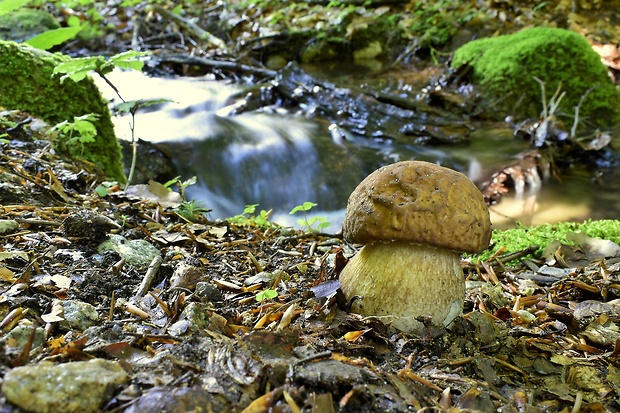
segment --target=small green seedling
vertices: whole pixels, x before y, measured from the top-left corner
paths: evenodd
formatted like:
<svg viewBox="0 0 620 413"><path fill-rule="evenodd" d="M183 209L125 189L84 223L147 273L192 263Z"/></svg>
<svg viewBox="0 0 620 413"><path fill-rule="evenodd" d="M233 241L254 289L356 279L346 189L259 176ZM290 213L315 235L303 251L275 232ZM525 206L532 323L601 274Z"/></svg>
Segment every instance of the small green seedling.
<svg viewBox="0 0 620 413"><path fill-rule="evenodd" d="M210 209L206 208L198 201L194 200L184 201L176 208L173 210L181 216L191 221L196 219L200 216L205 214L211 211Z"/></svg>
<svg viewBox="0 0 620 413"><path fill-rule="evenodd" d="M258 293L256 296L256 301L261 302L265 300L276 298L278 295L277 291L271 289L267 289Z"/></svg>
<svg viewBox="0 0 620 413"><path fill-rule="evenodd" d="M234 224L239 225L255 226L263 228L268 228L277 226L278 225L268 220L272 210L267 211L261 210L256 216L256 210L259 204L251 204L245 206L242 214L225 219L229 222Z"/></svg>
<svg viewBox="0 0 620 413"><path fill-rule="evenodd" d="M171 186L176 185L179 187L179 193L184 200L185 198L185 192L186 188L197 183L197 178L194 176L184 181L180 180L180 176L178 176L164 183L165 188L170 188Z"/></svg>
<svg viewBox="0 0 620 413"><path fill-rule="evenodd" d="M97 121L100 116L94 113L89 113L89 114L74 117L73 122L65 121L58 123L47 131L46 134L52 134L55 132L64 138L67 145L80 144L83 151L83 144L94 142L97 130L93 122Z"/></svg>
<svg viewBox="0 0 620 413"><path fill-rule="evenodd" d="M114 186L118 185L118 182L114 181L105 181L95 188L95 193L101 197L103 198L104 197L108 195L110 188L114 187Z"/></svg>
<svg viewBox="0 0 620 413"><path fill-rule="evenodd" d="M299 225L305 227L307 232L318 232L328 227L330 224L325 217L315 216L309 218L306 213L318 204L311 202L304 202L304 203L293 208L290 212L291 215L301 211L305 212L304 213L304 219L298 219L297 222ZM316 228L312 227L316 224Z"/></svg>

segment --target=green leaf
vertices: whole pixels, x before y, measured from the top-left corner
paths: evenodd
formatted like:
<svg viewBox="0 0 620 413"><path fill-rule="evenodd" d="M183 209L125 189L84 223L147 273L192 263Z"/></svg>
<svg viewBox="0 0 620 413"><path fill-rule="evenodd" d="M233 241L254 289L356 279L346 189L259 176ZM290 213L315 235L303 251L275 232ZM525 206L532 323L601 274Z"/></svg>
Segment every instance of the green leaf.
<svg viewBox="0 0 620 413"><path fill-rule="evenodd" d="M147 52L139 52L132 50L123 52L111 57L109 62L114 66L123 69L131 69L141 71L144 65L143 61L139 60L140 57L148 56L151 53Z"/></svg>
<svg viewBox="0 0 620 413"><path fill-rule="evenodd" d="M324 229L330 226L331 223L327 221L322 221L321 223L317 225L317 227L319 230Z"/></svg>
<svg viewBox="0 0 620 413"><path fill-rule="evenodd" d="M135 113L139 109L145 107L151 106L157 104L169 102L172 102L172 100L164 98L159 99L145 100L142 99L133 100L121 103L115 106L115 109L120 113Z"/></svg>
<svg viewBox="0 0 620 413"><path fill-rule="evenodd" d="M74 15L71 15L67 20L67 25L70 27L77 27L81 25L82 24L80 18Z"/></svg>
<svg viewBox="0 0 620 413"><path fill-rule="evenodd" d="M254 204L250 205L246 205L243 211L243 214L248 214L246 215L254 214L256 209L256 207L260 204Z"/></svg>
<svg viewBox="0 0 620 413"><path fill-rule="evenodd" d="M102 185L99 186L95 188L95 193L101 197L103 198L104 197L108 195L108 188Z"/></svg>
<svg viewBox="0 0 620 413"><path fill-rule="evenodd" d="M81 25L74 27L65 27L51 30L41 33L26 41L25 43L33 47L44 50L47 50L68 40L74 39L82 29Z"/></svg>
<svg viewBox="0 0 620 413"><path fill-rule="evenodd" d="M102 56L92 56L94 57L77 58L68 60L57 65L52 72L55 74L64 74L61 78L61 82L68 78L76 82L78 82L85 78L91 71L95 70L105 62Z"/></svg>
<svg viewBox="0 0 620 413"><path fill-rule="evenodd" d="M260 302L267 299L271 299L277 297L278 295L277 291L271 289L267 289L258 293L256 296L256 301Z"/></svg>
<svg viewBox="0 0 620 413"><path fill-rule="evenodd" d="M310 202L307 201L302 204L295 207L291 210L290 214L293 214L300 211L307 211L318 205L316 203Z"/></svg>
<svg viewBox="0 0 620 413"><path fill-rule="evenodd" d="M26 5L30 0L4 0L0 2L0 14L16 10Z"/></svg>

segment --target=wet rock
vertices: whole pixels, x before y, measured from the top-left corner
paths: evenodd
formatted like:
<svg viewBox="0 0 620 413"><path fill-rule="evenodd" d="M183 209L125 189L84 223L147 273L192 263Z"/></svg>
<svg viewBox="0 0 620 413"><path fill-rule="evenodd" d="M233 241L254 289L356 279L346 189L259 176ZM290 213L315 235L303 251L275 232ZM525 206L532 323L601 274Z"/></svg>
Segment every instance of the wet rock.
<svg viewBox="0 0 620 413"><path fill-rule="evenodd" d="M122 236L114 234L111 234L106 241L102 242L98 247L98 252L102 254L108 251L113 251L119 254L129 265L144 266L148 266L155 256L161 256L158 249L146 241L144 240L128 240Z"/></svg>
<svg viewBox="0 0 620 413"><path fill-rule="evenodd" d="M162 182L166 182L174 178L174 176L178 175L170 157L164 150L154 143L138 139L137 144L137 157L140 161L136 163L134 173L132 180L132 184L146 184L151 181ZM126 175L129 175L131 164L133 149L130 142L121 139L120 142L122 150L124 165L124 171Z"/></svg>
<svg viewBox="0 0 620 413"><path fill-rule="evenodd" d="M212 394L197 386L176 388L171 386L160 386L152 389L140 397L137 402L128 408L124 413L146 413L157 412L180 413L198 411L206 413L226 413L232 411L230 406L225 403L219 396Z"/></svg>
<svg viewBox="0 0 620 413"><path fill-rule="evenodd" d="M325 360L319 362L304 364L296 367L294 375L295 379L310 386L319 386L325 389L327 384L336 393L342 391L342 386L350 386L366 382L375 375L368 370L335 360Z"/></svg>
<svg viewBox="0 0 620 413"><path fill-rule="evenodd" d="M119 363L100 359L96 359L86 362L73 362L57 365L46 362L12 369L4 377L1 391L10 402L29 412L44 413L62 412L67 413L84 413L97 412L104 402L109 399L111 393L121 384L128 380L128 376Z"/></svg>

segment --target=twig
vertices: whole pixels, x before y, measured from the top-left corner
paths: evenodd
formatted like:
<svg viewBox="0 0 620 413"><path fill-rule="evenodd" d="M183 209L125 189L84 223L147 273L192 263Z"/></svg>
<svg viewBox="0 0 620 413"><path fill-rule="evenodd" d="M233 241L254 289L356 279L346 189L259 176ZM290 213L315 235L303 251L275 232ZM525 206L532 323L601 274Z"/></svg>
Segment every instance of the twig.
<svg viewBox="0 0 620 413"><path fill-rule="evenodd" d="M143 279L134 296L135 299L145 296L147 292L150 288L152 282L160 267L162 263L161 257L155 257L150 264Z"/></svg>
<svg viewBox="0 0 620 413"><path fill-rule="evenodd" d="M224 41L221 39L204 30L192 22L170 11L159 5L152 5L150 8L164 17L177 23L193 33L201 39L207 41L222 50L228 52L229 50Z"/></svg>
<svg viewBox="0 0 620 413"><path fill-rule="evenodd" d="M194 56L184 55L168 55L166 56L160 56L153 58L162 63L175 63L201 66L205 67L209 67L238 72L242 72L259 75L266 77L274 77L277 73L276 71L240 64L235 62L221 61Z"/></svg>

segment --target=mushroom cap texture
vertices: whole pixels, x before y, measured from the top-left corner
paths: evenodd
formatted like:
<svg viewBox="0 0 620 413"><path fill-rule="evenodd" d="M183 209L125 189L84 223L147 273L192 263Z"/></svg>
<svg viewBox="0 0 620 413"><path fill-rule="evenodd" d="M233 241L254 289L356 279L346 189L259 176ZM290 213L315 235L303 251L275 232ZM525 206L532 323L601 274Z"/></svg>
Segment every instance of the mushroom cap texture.
<svg viewBox="0 0 620 413"><path fill-rule="evenodd" d="M404 161L382 167L373 172L360 183L349 197L343 225L343 235L348 241L363 244L371 244L377 242L404 241L464 252L480 252L488 247L491 235L491 223L488 209L478 188L464 175L454 170L423 161Z"/></svg>

